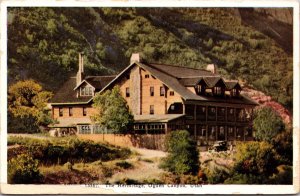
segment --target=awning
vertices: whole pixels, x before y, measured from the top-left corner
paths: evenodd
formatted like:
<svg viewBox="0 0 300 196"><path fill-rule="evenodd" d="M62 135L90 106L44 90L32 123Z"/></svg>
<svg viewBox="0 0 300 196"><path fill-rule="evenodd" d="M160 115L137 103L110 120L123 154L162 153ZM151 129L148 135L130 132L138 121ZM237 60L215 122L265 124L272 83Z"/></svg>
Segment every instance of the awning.
<svg viewBox="0 0 300 196"><path fill-rule="evenodd" d="M161 122L161 123L165 122L169 122L179 118L185 116L185 114L162 114L160 115L134 115L135 124L136 123L144 123L157 122Z"/></svg>
<svg viewBox="0 0 300 196"><path fill-rule="evenodd" d="M71 127L75 127L80 124L90 124L92 123L90 118L73 118L69 117L67 118L61 118L57 119L58 123L53 125L49 125L49 127L58 128Z"/></svg>

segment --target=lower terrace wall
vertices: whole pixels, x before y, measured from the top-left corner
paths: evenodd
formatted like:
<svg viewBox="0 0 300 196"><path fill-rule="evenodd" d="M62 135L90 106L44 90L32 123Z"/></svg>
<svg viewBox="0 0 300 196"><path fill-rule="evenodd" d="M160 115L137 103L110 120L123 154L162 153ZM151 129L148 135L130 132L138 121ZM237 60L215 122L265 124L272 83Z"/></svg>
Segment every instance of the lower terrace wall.
<svg viewBox="0 0 300 196"><path fill-rule="evenodd" d="M113 145L124 147L134 147L152 149L165 151L164 141L165 139L165 135L163 134L111 134L77 134L77 135L80 139L91 140L97 142L106 142Z"/></svg>

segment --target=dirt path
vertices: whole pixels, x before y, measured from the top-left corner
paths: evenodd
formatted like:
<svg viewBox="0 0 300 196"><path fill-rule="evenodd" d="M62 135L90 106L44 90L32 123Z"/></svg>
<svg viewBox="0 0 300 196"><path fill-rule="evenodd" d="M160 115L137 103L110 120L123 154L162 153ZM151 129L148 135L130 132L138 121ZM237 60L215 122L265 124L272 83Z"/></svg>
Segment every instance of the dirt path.
<svg viewBox="0 0 300 196"><path fill-rule="evenodd" d="M152 179L158 179L163 172L164 172L162 169L158 168L159 162L161 158L166 156L166 153L162 151L145 149L137 148L131 148L131 150L135 151L140 155L137 155L137 157L130 159L125 160L135 165L133 169L129 169L116 173L110 178L108 179L110 183L113 183L119 180L121 180L125 178L130 179L141 181Z"/></svg>

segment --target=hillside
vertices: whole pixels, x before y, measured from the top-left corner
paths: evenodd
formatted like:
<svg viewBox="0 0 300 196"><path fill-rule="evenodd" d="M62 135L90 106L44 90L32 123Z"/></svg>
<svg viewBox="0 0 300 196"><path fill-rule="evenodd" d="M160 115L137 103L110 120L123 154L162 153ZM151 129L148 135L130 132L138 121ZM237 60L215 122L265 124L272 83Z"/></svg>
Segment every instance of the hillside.
<svg viewBox="0 0 300 196"><path fill-rule="evenodd" d="M101 75L116 73L128 65L131 52L142 52L147 61L200 68L204 68L209 62L217 64L222 74L229 78L242 80L245 85L262 91L290 109L292 104L292 16L292 10L286 8L274 9L216 8L66 8L9 8L8 21L8 76L9 84L22 79L32 78L41 83L45 89L54 91L71 75L77 71L77 64L78 52L82 51L86 54L85 65L88 74Z"/></svg>

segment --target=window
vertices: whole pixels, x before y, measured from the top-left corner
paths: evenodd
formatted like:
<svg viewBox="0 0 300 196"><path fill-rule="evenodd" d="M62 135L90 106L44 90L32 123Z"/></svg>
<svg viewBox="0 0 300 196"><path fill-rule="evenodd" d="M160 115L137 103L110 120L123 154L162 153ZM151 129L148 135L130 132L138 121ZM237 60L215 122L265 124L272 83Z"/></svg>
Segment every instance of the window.
<svg viewBox="0 0 300 196"><path fill-rule="evenodd" d="M59 108L59 116L62 117L63 115L63 108Z"/></svg>
<svg viewBox="0 0 300 196"><path fill-rule="evenodd" d="M171 105L170 108L171 110L175 110L175 105Z"/></svg>
<svg viewBox="0 0 300 196"><path fill-rule="evenodd" d="M130 97L130 92L129 87L126 87L126 97Z"/></svg>
<svg viewBox="0 0 300 196"><path fill-rule="evenodd" d="M145 78L149 78L149 74L147 74L146 73Z"/></svg>
<svg viewBox="0 0 300 196"><path fill-rule="evenodd" d="M174 96L174 91L170 91L170 96Z"/></svg>
<svg viewBox="0 0 300 196"><path fill-rule="evenodd" d="M150 87L150 96L154 96L154 87Z"/></svg>
<svg viewBox="0 0 300 196"><path fill-rule="evenodd" d="M69 107L69 116L73 116L73 108L71 107Z"/></svg>
<svg viewBox="0 0 300 196"><path fill-rule="evenodd" d="M150 105L150 114L154 114L154 105Z"/></svg>
<svg viewBox="0 0 300 196"><path fill-rule="evenodd" d="M162 87L160 87L160 96L165 96L165 89L162 85Z"/></svg>
<svg viewBox="0 0 300 196"><path fill-rule="evenodd" d="M204 85L202 85L199 84L195 86L196 93L199 95L201 94L205 94L205 91L206 89Z"/></svg>
<svg viewBox="0 0 300 196"><path fill-rule="evenodd" d="M217 95L221 95L222 93L222 88L220 87L214 87L214 93Z"/></svg>
<svg viewBox="0 0 300 196"><path fill-rule="evenodd" d="M83 107L83 116L86 116L87 114L87 108L85 107Z"/></svg>
<svg viewBox="0 0 300 196"><path fill-rule="evenodd" d="M93 94L93 92L92 87L85 86L87 87L81 87L80 92L81 96L92 96Z"/></svg>

